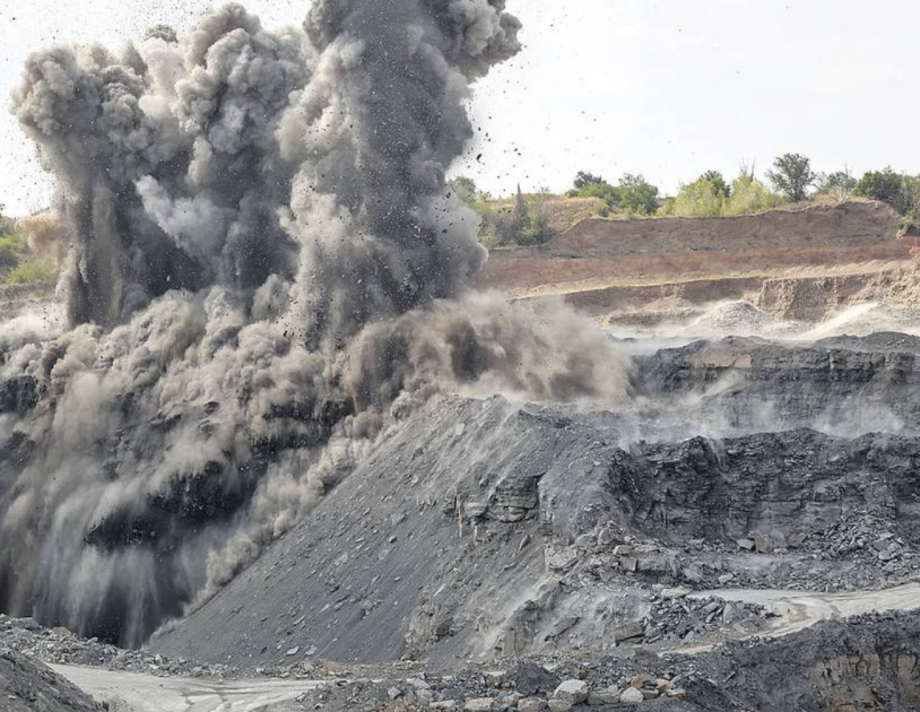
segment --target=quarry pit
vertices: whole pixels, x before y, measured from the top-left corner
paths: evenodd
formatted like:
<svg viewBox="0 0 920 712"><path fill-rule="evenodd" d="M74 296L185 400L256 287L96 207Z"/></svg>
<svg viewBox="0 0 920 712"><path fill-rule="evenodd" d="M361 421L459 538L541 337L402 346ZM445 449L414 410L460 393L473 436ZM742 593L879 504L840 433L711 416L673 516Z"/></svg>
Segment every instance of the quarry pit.
<svg viewBox="0 0 920 712"><path fill-rule="evenodd" d="M871 200L823 200L735 218L582 219L543 246L484 249L477 214L447 187L446 172L476 136L466 103L473 84L521 50L519 21L497 0L453 4L416 0L381 4L316 0L302 30L270 31L238 4L209 12L187 37L161 26L122 54L95 47L54 48L30 59L13 109L60 185L54 207L41 220L63 254L57 288L0 290L0 712L411 712L583 712L587 710L887 712L920 709L920 270L911 236L889 204Z"/></svg>

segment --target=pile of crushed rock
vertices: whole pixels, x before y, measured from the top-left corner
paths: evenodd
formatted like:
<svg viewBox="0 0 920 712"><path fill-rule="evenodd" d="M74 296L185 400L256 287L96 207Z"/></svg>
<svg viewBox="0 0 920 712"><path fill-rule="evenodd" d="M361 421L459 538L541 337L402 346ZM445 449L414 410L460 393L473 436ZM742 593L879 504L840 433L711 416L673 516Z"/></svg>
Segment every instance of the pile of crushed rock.
<svg viewBox="0 0 920 712"><path fill-rule="evenodd" d="M0 614L0 646L14 650L28 657L48 663L99 667L111 670L141 673L164 677L174 675L221 678L231 676L235 671L226 665L193 663L183 659L171 659L139 650L127 650L101 642L97 638L81 639L62 626L48 630L31 618L16 619Z"/></svg>

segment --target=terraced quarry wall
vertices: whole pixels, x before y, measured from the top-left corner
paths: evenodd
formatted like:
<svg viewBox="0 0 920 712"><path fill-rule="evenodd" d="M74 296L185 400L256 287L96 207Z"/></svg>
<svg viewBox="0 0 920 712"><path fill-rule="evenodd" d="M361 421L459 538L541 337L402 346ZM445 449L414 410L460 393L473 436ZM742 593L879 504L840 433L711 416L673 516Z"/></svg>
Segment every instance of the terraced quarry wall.
<svg viewBox="0 0 920 712"><path fill-rule="evenodd" d="M628 279L633 284L660 283L766 272L798 267L907 259L910 245L898 239L899 217L889 206L878 202L862 201L833 205L820 205L792 211L777 211L761 215L724 218L675 218L628 220L584 219L551 243L538 247L494 250L482 278L483 284L518 296L554 290L569 292L623 286Z"/></svg>

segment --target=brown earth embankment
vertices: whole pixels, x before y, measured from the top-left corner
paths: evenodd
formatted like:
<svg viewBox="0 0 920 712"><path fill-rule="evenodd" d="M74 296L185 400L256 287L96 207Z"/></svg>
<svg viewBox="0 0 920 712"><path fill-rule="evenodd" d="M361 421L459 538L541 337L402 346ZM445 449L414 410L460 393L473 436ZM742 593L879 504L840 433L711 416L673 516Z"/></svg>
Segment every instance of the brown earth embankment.
<svg viewBox="0 0 920 712"><path fill-rule="evenodd" d="M835 205L818 205L795 211L778 211L761 215L723 218L671 218L636 220L585 219L547 245L529 248L498 249L493 252L481 279L483 284L518 297L531 293L571 292L615 286L624 281L666 282L673 279L696 280L799 267L901 260L909 257L910 243L898 238L899 217L888 205L870 201L858 201Z"/></svg>

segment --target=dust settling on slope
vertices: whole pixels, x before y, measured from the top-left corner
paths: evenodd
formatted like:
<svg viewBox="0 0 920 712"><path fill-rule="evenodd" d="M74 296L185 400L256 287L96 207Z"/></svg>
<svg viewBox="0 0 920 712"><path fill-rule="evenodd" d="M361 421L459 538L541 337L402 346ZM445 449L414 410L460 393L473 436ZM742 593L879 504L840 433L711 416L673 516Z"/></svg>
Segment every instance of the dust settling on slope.
<svg viewBox="0 0 920 712"><path fill-rule="evenodd" d="M100 46L50 49L30 58L13 108L58 184L55 208L68 236L69 250L59 289L68 309L69 328L49 335L20 321L0 328L0 610L138 646L160 624L226 583L294 524L365 457L381 432L440 390L516 393L530 400L615 402L625 394L624 378L602 335L570 314L548 309L534 316L515 311L496 297L472 293L469 284L487 257L477 240L478 219L445 186L445 169L474 134L463 104L474 81L519 51L519 24L500 0L317 0L301 29L267 30L239 4L209 13L184 37L163 26L118 55Z"/></svg>

